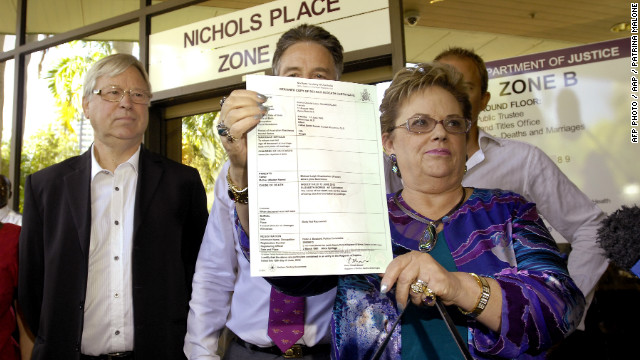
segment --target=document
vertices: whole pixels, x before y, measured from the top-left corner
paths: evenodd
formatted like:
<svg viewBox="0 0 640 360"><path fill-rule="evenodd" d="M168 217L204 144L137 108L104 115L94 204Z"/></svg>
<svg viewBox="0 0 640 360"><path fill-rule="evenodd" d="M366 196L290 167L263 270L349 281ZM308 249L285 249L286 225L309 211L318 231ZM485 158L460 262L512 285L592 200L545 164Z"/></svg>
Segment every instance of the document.
<svg viewBox="0 0 640 360"><path fill-rule="evenodd" d="M268 100L265 104L269 109L257 127L248 133L248 166L251 262L251 276L264 276L329 275L384 272L392 256L382 157L383 156L376 86L334 81L253 75L248 75L246 88L267 96Z"/></svg>

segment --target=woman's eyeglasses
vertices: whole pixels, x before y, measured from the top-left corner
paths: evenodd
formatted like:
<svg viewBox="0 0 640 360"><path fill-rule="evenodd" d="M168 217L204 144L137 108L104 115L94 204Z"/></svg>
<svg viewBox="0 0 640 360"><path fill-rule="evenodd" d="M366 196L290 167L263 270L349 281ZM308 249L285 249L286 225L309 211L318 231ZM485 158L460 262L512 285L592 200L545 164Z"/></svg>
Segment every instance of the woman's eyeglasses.
<svg viewBox="0 0 640 360"><path fill-rule="evenodd" d="M426 133L430 132L435 128L437 124L441 124L447 132L456 134L468 132L471 126L471 122L467 119L461 116L449 116L442 120L436 120L425 114L416 114L408 119L406 123L395 127L392 129L394 130L401 127L405 127L409 132L416 133Z"/></svg>

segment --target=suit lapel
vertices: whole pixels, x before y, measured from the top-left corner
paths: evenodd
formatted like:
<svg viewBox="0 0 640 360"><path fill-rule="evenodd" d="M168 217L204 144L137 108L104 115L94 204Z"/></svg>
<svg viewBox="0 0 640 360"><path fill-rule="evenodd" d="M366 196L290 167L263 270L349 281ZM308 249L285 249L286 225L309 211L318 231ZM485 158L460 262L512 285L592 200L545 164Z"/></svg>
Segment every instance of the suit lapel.
<svg viewBox="0 0 640 360"><path fill-rule="evenodd" d="M90 197L91 155L89 150L69 164L74 170L64 177L65 191L64 196L65 200L69 205L71 216L77 228L79 244L84 254L87 255L90 241L91 207Z"/></svg>
<svg viewBox="0 0 640 360"><path fill-rule="evenodd" d="M150 205L159 184L164 171L161 159L150 153L142 147L139 159L139 169L134 216L134 230L133 234L134 244L138 233L143 217Z"/></svg>

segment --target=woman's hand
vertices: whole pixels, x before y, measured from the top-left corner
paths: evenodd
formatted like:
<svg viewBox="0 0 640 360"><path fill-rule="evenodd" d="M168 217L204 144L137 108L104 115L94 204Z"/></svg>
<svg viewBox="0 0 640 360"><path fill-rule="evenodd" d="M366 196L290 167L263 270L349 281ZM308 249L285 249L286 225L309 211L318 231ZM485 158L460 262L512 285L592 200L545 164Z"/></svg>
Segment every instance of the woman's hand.
<svg viewBox="0 0 640 360"><path fill-rule="evenodd" d="M391 289L395 283L396 289L396 301L402 307L406 306L408 297L416 305L434 305L435 301L430 301L428 289L447 305L453 304L460 295L462 287L459 274L450 272L445 269L428 254L416 251L413 251L406 254L396 257L388 266L382 279L382 288L386 290ZM411 285L416 283L419 280L424 283L424 292L415 292L411 290Z"/></svg>
<svg viewBox="0 0 640 360"><path fill-rule="evenodd" d="M222 132L221 139L230 161L230 174L233 181L236 186L243 188L247 186L247 143L246 134L258 124L268 109L263 104L267 99L265 96L250 90L234 90L224 101L221 107L218 128L219 134ZM220 130L226 127L226 132Z"/></svg>
<svg viewBox="0 0 640 360"><path fill-rule="evenodd" d="M395 283L397 304L402 308L406 306L408 297L416 305L434 305L436 301L429 301L431 292L446 305L456 305L466 311L471 311L475 308L482 293L482 289L471 274L464 272L449 272L438 263L431 255L416 251L398 256L389 264L381 281L381 292L385 292L392 288ZM499 331L501 326L502 302L502 294L500 286L494 279L486 278L490 288L490 295L487 305L476 319L494 331ZM411 290L411 285L416 284L419 280L425 284L415 286L416 290L424 290L416 292Z"/></svg>

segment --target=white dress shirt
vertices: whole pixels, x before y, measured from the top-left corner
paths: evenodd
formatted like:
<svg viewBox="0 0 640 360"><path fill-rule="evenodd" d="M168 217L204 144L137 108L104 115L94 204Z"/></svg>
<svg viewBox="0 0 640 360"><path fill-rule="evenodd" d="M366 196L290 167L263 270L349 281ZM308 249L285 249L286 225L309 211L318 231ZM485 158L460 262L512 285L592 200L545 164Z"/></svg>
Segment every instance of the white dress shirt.
<svg viewBox="0 0 640 360"><path fill-rule="evenodd" d="M184 349L188 359L220 359L216 354L220 332L225 326L245 341L263 348L275 345L267 334L271 286L261 277L250 277L250 264L245 258L241 250L234 226L234 212L235 204L228 198L226 176L229 165L228 161L221 171L215 185L215 197L196 265ZM335 295L335 288L327 293L307 298L306 303L304 336L297 342L308 346L330 342L330 321Z"/></svg>
<svg viewBox="0 0 640 360"><path fill-rule="evenodd" d="M20 226L22 226L22 215L12 210L7 206L6 206L0 209L0 222L5 223L11 223Z"/></svg>
<svg viewBox="0 0 640 360"><path fill-rule="evenodd" d="M135 199L140 149L126 162L119 165L113 173L102 168L98 163L92 145L91 192L91 227L86 298L84 306L84 324L82 336L81 352L86 355L96 355L133 350L134 339L133 308L131 273L131 256Z"/></svg>

